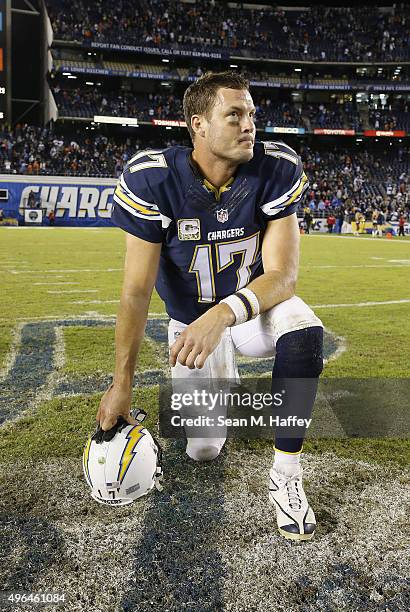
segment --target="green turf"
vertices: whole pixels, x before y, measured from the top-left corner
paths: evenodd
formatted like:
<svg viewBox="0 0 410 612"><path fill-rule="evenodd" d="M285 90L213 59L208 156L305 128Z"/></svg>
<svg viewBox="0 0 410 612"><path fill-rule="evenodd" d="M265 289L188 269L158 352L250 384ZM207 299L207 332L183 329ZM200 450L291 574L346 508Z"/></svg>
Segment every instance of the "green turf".
<svg viewBox="0 0 410 612"><path fill-rule="evenodd" d="M1 228L0 256L4 257L0 270L2 286L2 298L0 306L0 320L11 322L13 318L78 315L92 311L100 314L115 315L120 292L125 243L123 231L115 229L99 229L55 228L48 230L33 229L9 230ZM298 294L309 304L320 304L392 300L408 298L409 266L391 262L392 259L410 261L410 241L379 240L326 238L302 236L301 268L298 285ZM151 312L163 312L163 305L158 296L154 296L150 308ZM98 293L52 293L47 291L96 290ZM15 260L20 258L27 263L5 265L6 254ZM44 282L63 283L53 286L34 284ZM370 318L377 316L377 309L372 309ZM351 319L352 313L346 312L347 321ZM319 268L315 266L337 266L334 268ZM95 300L112 302L95 304ZM365 265L375 266L371 268L360 267ZM371 257L383 258L375 260Z"/></svg>
<svg viewBox="0 0 410 612"><path fill-rule="evenodd" d="M23 459L49 459L61 457L80 457L87 437L96 427L95 417L102 394L97 394L90 397L81 396L58 398L43 403L36 414L22 418L16 422L5 425L0 434L0 454L2 460ZM138 394L134 393L133 405L137 404L148 411L148 416L144 423L154 433L157 428L157 412L149 408L158 404L158 387L138 389Z"/></svg>
<svg viewBox="0 0 410 612"><path fill-rule="evenodd" d="M333 453L342 458L351 459L376 464L380 464L405 468L408 468L410 455L410 439L386 439L338 438L336 439L325 439L305 440L303 450L308 453L321 455L326 452ZM257 451L265 449L267 446L271 446L273 451L273 443L259 440L235 440L230 442L235 448L240 449L248 448Z"/></svg>
<svg viewBox="0 0 410 612"><path fill-rule="evenodd" d="M355 459L372 463L376 463L392 465L396 465L404 468L408 468L410 455L410 440L406 439L392 440L378 439L374 440L358 439L331 439L311 441L306 441L304 448L305 452L320 454L327 451L332 452L343 458L350 459Z"/></svg>
<svg viewBox="0 0 410 612"><path fill-rule="evenodd" d="M0 326L0 368L3 366L7 355L10 349L13 328L7 323L3 322Z"/></svg>
<svg viewBox="0 0 410 612"><path fill-rule="evenodd" d="M409 303L356 307L356 303L410 299L410 241L326 238L303 236L302 241L301 265L297 294L312 305L328 329L345 339L346 351L336 360L329 362L323 376L364 378L373 376L406 377L410 375L410 328ZM121 285L124 254L124 234L117 229L34 229L9 230L0 228L0 279L2 290L0 309L0 366L4 361L11 342L13 328L22 320L53 317L58 319L116 314ZM0 453L5 458L78 456L87 434L93 426L95 414L101 394L56 399L41 404L36 413L4 428L0 434ZM108 326L99 328L64 327L66 358L62 374L79 378L85 375L112 373L114 362L114 328ZM395 462L401 465L410 459L409 443L405 441L367 440L330 441L307 442L306 450L317 452L331 449L344 457L367 459L378 462ZM145 342L139 359L138 370L162 368L165 364L162 351L151 342ZM137 390L136 404L149 409L151 427L156 419L157 390L153 388ZM149 312L158 313L164 312L161 300L154 294ZM320 304L353 304L347 308L320 308ZM79 290L88 293L64 293ZM58 283L49 285L35 283Z"/></svg>
<svg viewBox="0 0 410 612"><path fill-rule="evenodd" d="M409 304L397 304L351 309L317 310L317 314L321 317L325 325L336 334L345 338L347 343L347 350L337 359L328 363L325 369L324 375L332 377L352 377L356 378L371 377L410 377L410 348L409 344L410 330Z"/></svg>
<svg viewBox="0 0 410 612"><path fill-rule="evenodd" d="M2 297L0 308L0 320L27 317L60 317L84 314L90 311L97 311L101 314L116 314L120 290L125 249L125 240L123 231L114 228L104 229L53 228L48 231L39 228L15 230L2 228L0 254L4 257L0 270ZM163 308L162 302L157 298L152 305L152 310L161 312ZM7 257L14 260L21 258L22 263L4 264ZM96 293L61 293L74 290L83 291L96 291ZM107 304L93 304L94 300L111 302ZM52 285L36 284L38 283L57 283ZM79 304L75 302L87 302Z"/></svg>
<svg viewBox="0 0 410 612"><path fill-rule="evenodd" d="M71 327L64 329L64 333L66 356L66 363L64 369L64 374L71 374L76 376L105 374L113 372L115 349L114 326L104 328ZM136 371L142 371L152 369L160 369L163 365L163 355L158 345L145 339L141 346Z"/></svg>

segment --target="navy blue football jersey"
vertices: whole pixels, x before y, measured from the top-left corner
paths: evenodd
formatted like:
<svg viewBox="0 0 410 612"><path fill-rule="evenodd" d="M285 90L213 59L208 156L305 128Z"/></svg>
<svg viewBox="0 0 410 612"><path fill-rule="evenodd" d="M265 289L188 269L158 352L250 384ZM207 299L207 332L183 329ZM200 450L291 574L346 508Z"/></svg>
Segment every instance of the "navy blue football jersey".
<svg viewBox="0 0 410 612"><path fill-rule="evenodd" d="M112 217L113 223L127 232L149 242L162 244L160 264L156 287L170 317L188 325L217 302L241 288L263 273L261 251L262 241L268 222L294 213L308 186L308 182L300 159L294 150L281 142L256 142L253 157L250 161L239 166L235 175L223 186L216 188L203 178L191 156L192 148L175 146L162 150L144 150L133 157L124 169L115 191Z"/></svg>

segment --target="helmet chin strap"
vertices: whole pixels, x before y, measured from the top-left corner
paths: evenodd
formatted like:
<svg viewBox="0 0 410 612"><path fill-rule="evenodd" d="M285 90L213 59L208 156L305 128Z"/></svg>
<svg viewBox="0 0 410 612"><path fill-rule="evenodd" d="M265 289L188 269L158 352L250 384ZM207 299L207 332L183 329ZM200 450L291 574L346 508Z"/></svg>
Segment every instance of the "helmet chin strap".
<svg viewBox="0 0 410 612"><path fill-rule="evenodd" d="M119 416L115 425L110 429L106 431L103 430L100 424L98 425L96 430L92 437L92 439L98 444L104 442L108 442L112 440L118 431L120 431L126 426L130 424L121 416Z"/></svg>
<svg viewBox="0 0 410 612"><path fill-rule="evenodd" d="M162 449L157 439L151 434L152 437L156 446L157 461L157 465L156 470L154 475L155 487L158 491L162 491L163 489L162 483L163 477L162 463L163 457Z"/></svg>
<svg viewBox="0 0 410 612"><path fill-rule="evenodd" d="M144 410L137 408L132 411L132 415L134 419L141 423L144 421L147 415L147 414Z"/></svg>
<svg viewBox="0 0 410 612"><path fill-rule="evenodd" d="M115 425L110 429L106 431L102 429L100 424L98 425L96 430L92 437L92 440L99 444L103 442L108 442L112 440L116 434L116 433L120 431L125 427L130 425L123 416L119 416ZM147 413L141 409L136 408L132 413L133 418L140 423L142 423L146 417Z"/></svg>

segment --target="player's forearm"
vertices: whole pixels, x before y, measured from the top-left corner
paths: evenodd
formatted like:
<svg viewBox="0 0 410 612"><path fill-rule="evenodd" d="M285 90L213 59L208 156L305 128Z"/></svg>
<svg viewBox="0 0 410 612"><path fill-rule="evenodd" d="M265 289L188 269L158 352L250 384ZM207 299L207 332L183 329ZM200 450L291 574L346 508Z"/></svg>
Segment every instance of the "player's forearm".
<svg viewBox="0 0 410 612"><path fill-rule="evenodd" d="M251 291L255 293L259 303L259 313L265 312L277 304L289 299L295 295L297 276L297 271L295 270L285 272L278 270L272 270L266 272L254 280L247 286Z"/></svg>
<svg viewBox="0 0 410 612"><path fill-rule="evenodd" d="M115 343L116 349L115 364L114 383L124 388L132 388L137 357L142 340L143 340L147 317L150 300L150 297L145 295L137 296L122 293L117 318L115 334Z"/></svg>

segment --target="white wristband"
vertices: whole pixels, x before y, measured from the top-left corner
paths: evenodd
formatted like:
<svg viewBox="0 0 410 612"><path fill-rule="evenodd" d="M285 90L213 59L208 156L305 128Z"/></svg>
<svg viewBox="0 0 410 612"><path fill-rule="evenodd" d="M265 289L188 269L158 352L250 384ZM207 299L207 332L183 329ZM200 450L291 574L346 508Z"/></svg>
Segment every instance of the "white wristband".
<svg viewBox="0 0 410 612"><path fill-rule="evenodd" d="M259 303L257 297L251 290L245 288L223 299L220 303L226 303L232 310L235 316L235 321L233 326L239 325L258 316L259 312Z"/></svg>
<svg viewBox="0 0 410 612"><path fill-rule="evenodd" d="M237 293L239 293L245 296L248 300L250 304L252 313L250 318L252 319L257 317L259 315L260 309L259 302L257 297L255 293L251 290L247 288L242 288L244 289L240 289Z"/></svg>
<svg viewBox="0 0 410 612"><path fill-rule="evenodd" d="M240 298L234 294L233 294L220 301L220 303L226 303L230 307L233 312L235 316L235 321L232 326L235 326L243 323L248 320L248 312L244 304Z"/></svg>

